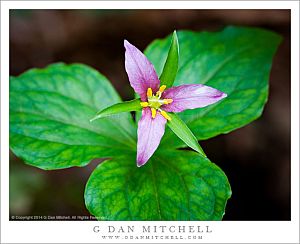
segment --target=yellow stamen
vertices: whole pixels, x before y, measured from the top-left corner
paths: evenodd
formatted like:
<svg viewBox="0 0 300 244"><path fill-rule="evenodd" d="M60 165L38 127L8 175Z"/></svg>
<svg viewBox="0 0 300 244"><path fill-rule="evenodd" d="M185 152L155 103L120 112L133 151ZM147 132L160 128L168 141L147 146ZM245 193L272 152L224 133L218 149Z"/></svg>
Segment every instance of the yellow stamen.
<svg viewBox="0 0 300 244"><path fill-rule="evenodd" d="M149 103L148 105L148 102L142 102L139 104L143 107L148 107Z"/></svg>
<svg viewBox="0 0 300 244"><path fill-rule="evenodd" d="M173 101L173 99L163 99L164 104L171 104Z"/></svg>
<svg viewBox="0 0 300 244"><path fill-rule="evenodd" d="M152 97L152 93L153 95L152 91L152 90L153 89L149 88L147 90L147 97Z"/></svg>
<svg viewBox="0 0 300 244"><path fill-rule="evenodd" d="M166 85L161 85L163 86L160 86L159 90L161 93L166 89Z"/></svg>
<svg viewBox="0 0 300 244"><path fill-rule="evenodd" d="M156 109L152 108L151 107L152 117L153 118L157 117L156 116Z"/></svg>
<svg viewBox="0 0 300 244"><path fill-rule="evenodd" d="M156 97L160 98L162 94L160 91L157 91L156 93Z"/></svg>
<svg viewBox="0 0 300 244"><path fill-rule="evenodd" d="M171 120L171 118L165 111L161 110L160 112L162 116L168 120Z"/></svg>

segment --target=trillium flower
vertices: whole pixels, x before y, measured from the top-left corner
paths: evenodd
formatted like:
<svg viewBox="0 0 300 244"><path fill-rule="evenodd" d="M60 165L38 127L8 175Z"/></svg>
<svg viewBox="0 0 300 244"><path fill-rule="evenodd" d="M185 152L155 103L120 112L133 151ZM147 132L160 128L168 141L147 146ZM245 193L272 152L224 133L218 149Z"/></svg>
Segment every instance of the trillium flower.
<svg viewBox="0 0 300 244"><path fill-rule="evenodd" d="M195 84L176 86L166 89L166 85L160 86L160 81L155 70L153 65L140 50L125 40L124 45L126 50L125 55L125 68L131 85L135 92L139 94L141 99L142 115L138 125L137 159L137 165L141 166L145 164L153 154L159 145L162 137L165 131L165 125L171 118L167 112L181 112L187 109L201 108L219 101L227 96L225 93L211 87L200 84Z"/></svg>
<svg viewBox="0 0 300 244"><path fill-rule="evenodd" d="M125 67L129 80L130 84L136 93L139 94L140 98L130 101L113 105L103 110L99 111L95 117L90 121L122 112L134 111L138 111L142 110L141 118L138 123L137 158L136 157L137 166L139 167L145 164L155 152L159 145L162 137L164 135L166 122L175 134L189 146L201 154L205 155L200 146L196 138L184 122L175 113L181 112L187 109L201 108L216 103L227 96L225 93L211 87L201 84L195 84L175 86L171 87L175 79L178 67L178 42L176 32L174 32L172 41L168 56L162 74L159 79L153 65L140 50L126 40L124 41L125 53Z"/></svg>

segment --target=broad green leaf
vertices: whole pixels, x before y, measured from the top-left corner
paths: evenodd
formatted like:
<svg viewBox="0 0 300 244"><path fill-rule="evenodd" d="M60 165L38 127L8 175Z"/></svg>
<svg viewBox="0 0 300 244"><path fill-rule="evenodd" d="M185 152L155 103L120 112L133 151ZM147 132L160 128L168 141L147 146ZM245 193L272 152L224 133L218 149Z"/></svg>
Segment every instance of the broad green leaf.
<svg viewBox="0 0 300 244"><path fill-rule="evenodd" d="M56 64L43 69L33 69L17 77L11 77L10 82L10 147L15 154L29 164L44 169L55 169L87 165L92 158L109 157L125 153L129 150L136 150L136 127L129 113L102 119L90 123L90 119L95 115L98 110L122 101L107 79L96 71L84 65L76 64L70 65Z"/></svg>
<svg viewBox="0 0 300 244"><path fill-rule="evenodd" d="M214 164L207 159L194 152L188 151L175 150L173 151L163 151L163 154L158 154L154 157L144 166L140 168L136 167L135 162L135 154L117 158L102 163L94 170L87 183L85 191L85 202L89 211L100 220L221 220L225 211L225 206L227 201L231 195L231 189L225 174Z"/></svg>
<svg viewBox="0 0 300 244"><path fill-rule="evenodd" d="M184 84L201 83L215 88L228 94L228 97L217 103L206 107L182 112L180 116L199 140L207 139L223 133L227 133L243 126L258 118L262 114L263 108L267 100L268 92L268 82L272 63L272 59L281 40L281 37L275 33L266 30L255 28L233 27L228 27L220 32L200 32L182 31L178 32L178 37L180 45L180 64L174 85L176 86ZM154 65L159 74L161 73L164 63L163 61L167 55L171 36L163 40L156 40L146 49L145 53ZM169 129L166 133L161 144L169 144L171 141L178 145L183 145Z"/></svg>
<svg viewBox="0 0 300 244"><path fill-rule="evenodd" d="M192 132L188 127L177 114L173 113L168 113L168 114L171 118L172 119L168 121L167 124L174 133L186 144L193 149L198 152L203 156L206 157L205 153L204 152L200 146L197 139L196 138Z"/></svg>
<svg viewBox="0 0 300 244"><path fill-rule="evenodd" d="M178 69L179 63L179 47L177 35L175 30L172 35L172 39L167 58L165 62L163 70L160 76L161 85L166 85L167 87L171 87L173 84L175 80Z"/></svg>
<svg viewBox="0 0 300 244"><path fill-rule="evenodd" d="M135 99L133 100L115 104L111 106L97 112L96 116L94 117L90 120L91 122L97 119L106 117L120 113L134 111L140 111L142 108L140 102L141 104L141 100L139 99Z"/></svg>

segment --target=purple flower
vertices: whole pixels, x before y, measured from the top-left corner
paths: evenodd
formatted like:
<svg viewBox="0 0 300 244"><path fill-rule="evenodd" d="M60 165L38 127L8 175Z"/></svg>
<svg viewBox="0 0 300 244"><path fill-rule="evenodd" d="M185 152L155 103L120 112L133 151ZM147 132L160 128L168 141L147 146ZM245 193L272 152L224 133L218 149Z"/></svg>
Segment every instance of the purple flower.
<svg viewBox="0 0 300 244"><path fill-rule="evenodd" d="M166 89L165 85L160 86L160 82L153 65L140 50L125 40L124 45L126 50L125 55L125 68L129 78L130 84L133 88L141 97L142 116L138 124L137 162L137 166L141 166L145 164L153 154L157 148L165 131L165 125L170 118L167 112L180 112L189 109L201 108L214 103L228 96L224 93L211 87L200 84L194 84L177 86Z"/></svg>

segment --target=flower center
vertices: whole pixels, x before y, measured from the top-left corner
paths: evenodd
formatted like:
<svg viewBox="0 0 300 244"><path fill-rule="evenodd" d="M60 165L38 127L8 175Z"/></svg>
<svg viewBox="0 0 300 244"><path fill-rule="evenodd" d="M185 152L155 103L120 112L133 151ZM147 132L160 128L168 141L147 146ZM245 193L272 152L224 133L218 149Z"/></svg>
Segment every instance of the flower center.
<svg viewBox="0 0 300 244"><path fill-rule="evenodd" d="M173 100L171 99L161 99L161 96L166 87L165 85L162 85L156 93L155 96L153 93L151 88L148 88L147 91L147 102L142 102L140 103L142 107L150 107L151 109L152 114L152 118L154 118L156 117L157 109L161 114L161 115L167 119L167 120L171 120L170 116L164 111L161 109L160 108L161 106L165 104L169 104L173 102Z"/></svg>

